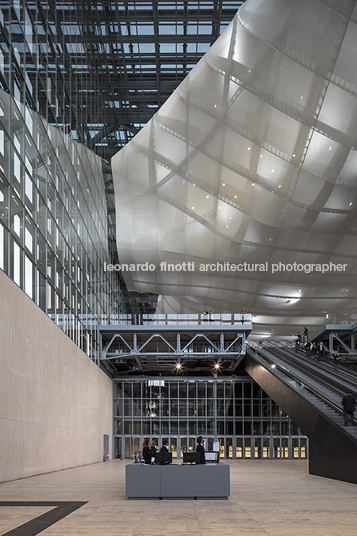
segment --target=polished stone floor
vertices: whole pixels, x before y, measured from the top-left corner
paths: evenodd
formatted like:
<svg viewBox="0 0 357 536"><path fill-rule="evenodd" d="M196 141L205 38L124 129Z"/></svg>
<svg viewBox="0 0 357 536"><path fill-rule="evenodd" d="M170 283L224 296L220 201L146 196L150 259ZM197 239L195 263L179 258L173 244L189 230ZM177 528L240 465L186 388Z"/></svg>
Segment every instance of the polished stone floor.
<svg viewBox="0 0 357 536"><path fill-rule="evenodd" d="M41 532L41 536L81 535L92 536L175 536L179 535L206 536L228 536L232 535L263 536L313 535L324 536L355 536L357 532L357 489L356 485L309 475L307 461L261 460L230 461L231 479L231 497L227 500L144 500L138 501L125 499L124 471L126 462L117 460L91 465L0 484L0 534L15 536L36 534L36 520L54 510L57 504L77 504L76 509ZM15 529L31 520L35 520L29 528ZM50 506L40 504L49 501ZM32 505L23 505L24 500Z"/></svg>

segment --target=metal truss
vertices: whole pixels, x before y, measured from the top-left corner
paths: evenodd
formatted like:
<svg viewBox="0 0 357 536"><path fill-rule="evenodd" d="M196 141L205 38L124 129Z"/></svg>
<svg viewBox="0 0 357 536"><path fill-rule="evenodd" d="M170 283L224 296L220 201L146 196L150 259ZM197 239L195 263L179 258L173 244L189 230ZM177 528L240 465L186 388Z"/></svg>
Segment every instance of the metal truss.
<svg viewBox="0 0 357 536"><path fill-rule="evenodd" d="M207 374L217 373L226 374L232 374L240 363L246 352L246 338L251 329L251 324L244 326L226 326L222 325L214 327L198 326L114 326L101 326L100 331L101 337L100 364L115 376L126 375L130 372L142 374L152 373Z"/></svg>
<svg viewBox="0 0 357 536"><path fill-rule="evenodd" d="M327 325L314 335L312 339L316 342L324 341L325 347L328 347L328 351L332 355L335 349L338 349L340 356L344 357L344 363L346 359L356 362L357 353L355 335L357 331L357 323L353 324L331 324Z"/></svg>
<svg viewBox="0 0 357 536"><path fill-rule="evenodd" d="M356 355L355 342L355 337L354 333L351 333L349 339L349 344L343 341L336 331L331 331L329 334L329 352L332 354L334 351L334 345L335 347L334 341L337 341L337 344L341 346L345 350L346 354L352 354Z"/></svg>

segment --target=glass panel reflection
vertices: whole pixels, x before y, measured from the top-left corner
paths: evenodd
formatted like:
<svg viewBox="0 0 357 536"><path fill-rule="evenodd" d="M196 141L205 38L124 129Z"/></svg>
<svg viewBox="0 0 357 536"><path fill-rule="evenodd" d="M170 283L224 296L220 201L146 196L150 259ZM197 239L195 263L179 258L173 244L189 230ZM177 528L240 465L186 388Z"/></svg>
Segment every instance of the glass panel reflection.
<svg viewBox="0 0 357 536"><path fill-rule="evenodd" d="M170 437L178 450L176 455L180 458L186 450L195 451L197 435L202 435L206 441L206 449L212 450L215 442L219 441L220 457L228 459L245 458L265 459L272 458L291 459L307 456L307 439L280 408L274 404L274 416L262 416L260 412L241 416L238 405L238 413L231 416L215 414L210 415L211 407L215 408L219 399L211 398L201 398L203 392L207 392L204 384L208 383L214 386L213 392L223 392L232 404L235 409L243 391L245 403L251 405L253 400L248 398L254 395L254 404L261 405L263 401L266 406L272 403L267 394L250 379L235 379L225 384L225 391L218 391L214 382L200 378L193 380L180 380L180 389L192 395L196 393L195 397L187 399L181 398L167 399L159 396L154 402L145 396L157 391L158 387L165 387L163 392L177 394L177 380L165 379L164 386L160 384L149 385L146 379L126 379L115 382L114 397L114 429L117 435L122 435L124 430L144 437L152 434L159 438L159 445L163 437ZM188 407L190 415L186 418L180 418L177 414L181 404L184 408ZM143 398L131 398L133 393L138 394L143 393ZM191 388L194 380L196 389L186 390L187 386ZM280 429L284 431L284 435L276 434ZM293 432L294 436L286 434L289 430ZM151 383L158 381L150 379ZM199 408L198 413L193 410ZM168 413L170 407L171 417Z"/></svg>

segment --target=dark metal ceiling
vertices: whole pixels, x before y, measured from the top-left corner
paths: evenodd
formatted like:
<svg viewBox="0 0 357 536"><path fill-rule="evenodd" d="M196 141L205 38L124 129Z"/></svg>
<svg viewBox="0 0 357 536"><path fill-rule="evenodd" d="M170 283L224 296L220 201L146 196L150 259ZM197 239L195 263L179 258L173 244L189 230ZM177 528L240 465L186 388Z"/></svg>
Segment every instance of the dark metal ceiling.
<svg viewBox="0 0 357 536"><path fill-rule="evenodd" d="M41 1L42 15L52 18L55 26L51 26L59 51L63 48L64 56L62 67L64 75L64 91L68 92L71 105L71 120L63 118L68 130L78 130L78 139L108 160L129 141L149 120L176 88L232 19L243 1L214 0L210 1L155 1L137 0L132 1L100 0L67 2L50 0L50 2ZM39 1L27 3L34 9L38 7ZM59 62L52 64L58 70ZM35 16L41 19L41 12Z"/></svg>

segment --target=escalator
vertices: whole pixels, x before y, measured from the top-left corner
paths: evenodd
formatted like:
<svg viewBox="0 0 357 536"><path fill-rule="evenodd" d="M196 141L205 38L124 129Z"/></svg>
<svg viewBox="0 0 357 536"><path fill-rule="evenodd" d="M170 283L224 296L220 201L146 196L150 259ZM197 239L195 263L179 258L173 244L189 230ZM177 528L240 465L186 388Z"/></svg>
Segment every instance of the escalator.
<svg viewBox="0 0 357 536"><path fill-rule="evenodd" d="M247 372L268 394L309 438L309 470L310 474L342 480L348 482L357 483L357 422L354 418L353 424L346 425L342 405L342 396L347 392L351 392L356 398L357 390L357 375L343 370L335 370L329 360L319 361L305 356L303 352L297 352L291 348L282 346L277 343L248 344L244 367Z"/></svg>

